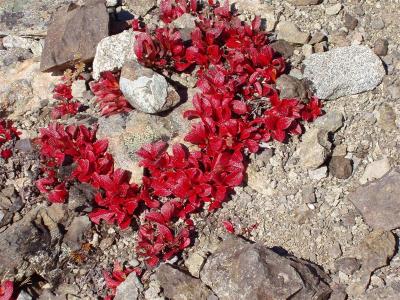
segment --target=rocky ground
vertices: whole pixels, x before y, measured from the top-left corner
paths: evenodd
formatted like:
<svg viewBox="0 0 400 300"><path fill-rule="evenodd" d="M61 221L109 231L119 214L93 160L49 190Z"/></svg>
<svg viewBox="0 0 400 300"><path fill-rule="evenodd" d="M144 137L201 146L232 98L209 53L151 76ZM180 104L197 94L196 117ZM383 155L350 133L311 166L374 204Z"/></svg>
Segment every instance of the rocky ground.
<svg viewBox="0 0 400 300"><path fill-rule="evenodd" d="M245 21L257 14L266 20L266 27L272 34L274 49L284 55L290 63L288 74L280 77L276 86L285 97L305 97L310 89L323 100L325 115L308 125L303 136L293 138L286 144L271 142L262 153L250 156L246 181L220 210L212 214L204 212L194 218L199 231L194 246L158 269L146 271L139 281L133 272L118 289L116 299L173 299L397 299L400 292L400 255L399 251L400 221L400 79L400 0L284 0L236 0L235 4ZM140 15L150 27L157 25L158 1L104 1L88 1L88 5L73 17L69 17L67 8L63 8L55 20L57 30L48 24L54 11L71 0L12 1L0 1L0 118L11 119L22 134L14 146L16 154L7 161L0 159L0 283L7 279L15 280L20 299L97 299L107 294L102 271L111 269L116 260L133 267L145 267L133 250L136 233L133 228L122 231L112 225L92 225L86 213L92 209L87 201L92 191L85 185L72 186L68 204L49 204L34 186L41 170L35 142L39 129L50 122L51 107L55 105L52 93L55 84L60 81L63 68L74 59L86 60L88 68L73 89L73 96L87 106L86 110L60 121L67 124L99 124L98 137L108 139L117 165L131 170L137 180L141 173L134 154L142 144L158 140L181 141L190 124L181 115L191 103L176 104L192 97L195 79L187 75L173 75L174 88L168 83L168 101L155 94L142 103L133 103L139 110L106 118L101 117L93 102L93 95L84 80L98 77L101 71L122 69L121 90L135 99L144 99L128 86L137 80L125 60L135 55L131 52L135 33L125 29L127 20ZM229 219L240 238L231 237L221 223ZM185 28L190 25L181 20L176 25ZM156 82L159 74L146 74ZM86 22L84 16L93 18L93 22ZM51 45L44 45L46 35ZM167 109L169 113L153 114ZM74 1L79 5L85 1Z"/></svg>

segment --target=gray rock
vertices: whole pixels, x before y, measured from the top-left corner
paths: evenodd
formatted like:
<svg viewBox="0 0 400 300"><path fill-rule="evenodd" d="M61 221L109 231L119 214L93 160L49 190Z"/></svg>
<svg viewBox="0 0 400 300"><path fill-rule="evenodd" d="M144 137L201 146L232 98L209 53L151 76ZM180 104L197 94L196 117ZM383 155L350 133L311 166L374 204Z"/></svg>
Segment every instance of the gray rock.
<svg viewBox="0 0 400 300"><path fill-rule="evenodd" d="M333 133L340 129L343 125L344 118L342 113L341 113L337 111L331 111L316 119L315 123L314 123L316 127Z"/></svg>
<svg viewBox="0 0 400 300"><path fill-rule="evenodd" d="M119 285L116 290L116 294L115 295L114 300L134 300L138 299L140 291L142 291L143 287L136 275L134 271L127 276L126 280Z"/></svg>
<svg viewBox="0 0 400 300"><path fill-rule="evenodd" d="M171 87L163 76L150 69L144 67L134 61L124 63L121 73L120 82L120 88L122 92L131 105L138 110L147 113L154 114L165 111L170 109L179 103L180 97L173 87Z"/></svg>
<svg viewBox="0 0 400 300"><path fill-rule="evenodd" d="M379 56L383 56L387 55L388 51L388 48L389 44L387 39L381 39L383 38L376 40L375 44L374 45L374 50L375 54Z"/></svg>
<svg viewBox="0 0 400 300"><path fill-rule="evenodd" d="M360 179L360 183L364 184L370 181L381 178L382 177L390 170L390 162L389 160L386 156L385 158L375 161L372 162L367 165L363 174Z"/></svg>
<svg viewBox="0 0 400 300"><path fill-rule="evenodd" d="M211 299L208 297L216 297L213 293L202 281L187 274L167 264L162 264L158 269L156 273L157 280L159 281L161 287L163 288L164 294L167 298L177 300L184 300L195 299L202 300Z"/></svg>
<svg viewBox="0 0 400 300"><path fill-rule="evenodd" d="M75 98L83 98L84 96L84 94L87 90L86 81L84 80L77 80L72 83L72 96Z"/></svg>
<svg viewBox="0 0 400 300"><path fill-rule="evenodd" d="M324 163L329 153L331 148L331 144L328 140L328 131L317 128L312 128L314 129L309 130L303 135L302 140L298 147L298 153L300 160L300 164L305 168L311 170L315 170Z"/></svg>
<svg viewBox="0 0 400 300"><path fill-rule="evenodd" d="M307 57L310 56L313 52L313 46L308 44L306 44L302 46L302 54L305 56L303 57Z"/></svg>
<svg viewBox="0 0 400 300"><path fill-rule="evenodd" d="M340 3L336 3L336 4L329 6L326 8L325 13L328 15L332 15L330 16L337 15L339 13L342 8L342 4Z"/></svg>
<svg viewBox="0 0 400 300"><path fill-rule="evenodd" d="M61 5L66 4L71 2L71 0L8 0L6 1L0 1L0 36L12 35L27 36L45 36L46 34L48 24L54 11Z"/></svg>
<svg viewBox="0 0 400 300"><path fill-rule="evenodd" d="M99 79L101 72L108 71L116 71L121 69L125 62L132 60L136 60L136 56L134 50L135 37L138 33L131 30L126 30L121 33L102 39L97 46L96 52L93 63L93 77L96 81Z"/></svg>
<svg viewBox="0 0 400 300"><path fill-rule="evenodd" d="M339 179L345 179L349 178L352 174L353 167L352 166L352 162L351 160L344 157L336 156L334 156L329 163L329 170L331 175Z"/></svg>
<svg viewBox="0 0 400 300"><path fill-rule="evenodd" d="M189 273L193 276L197 278L200 276L200 272L205 262L205 257L196 252L193 253L190 253L188 257L185 261L185 265L188 269Z"/></svg>
<svg viewBox="0 0 400 300"><path fill-rule="evenodd" d="M97 44L109 34L109 17L103 0L92 0L81 6L71 4L60 9L54 16L46 37L41 59L41 71L49 71L62 70L77 61L86 62L91 62L95 55Z"/></svg>
<svg viewBox="0 0 400 300"><path fill-rule="evenodd" d="M281 99L287 99L296 98L305 99L307 96L307 92L304 83L300 80L296 78L289 75L283 74L277 79L276 84L276 88L279 90Z"/></svg>
<svg viewBox="0 0 400 300"><path fill-rule="evenodd" d="M18 296L16 300L32 300L32 296L28 294L28 293L23 290L18 294Z"/></svg>
<svg viewBox="0 0 400 300"><path fill-rule="evenodd" d="M67 229L67 232L64 237L64 243L65 243L73 250L77 250L81 248L81 245L83 241L83 237L86 231L90 228L91 224L90 219L86 216L78 216L80 217L75 217L70 225Z"/></svg>
<svg viewBox="0 0 400 300"><path fill-rule="evenodd" d="M33 56L31 52L27 49L17 48L11 48L13 49L4 50L0 50L0 66L9 66L17 62L23 61L28 59L32 57Z"/></svg>
<svg viewBox="0 0 400 300"><path fill-rule="evenodd" d="M321 32L316 32L318 33L315 33L312 37L309 42L310 45L313 45L321 42L326 41L327 38L325 34Z"/></svg>
<svg viewBox="0 0 400 300"><path fill-rule="evenodd" d="M314 5L319 4L323 1L321 0L289 0L289 2L297 6L301 6Z"/></svg>
<svg viewBox="0 0 400 300"><path fill-rule="evenodd" d="M399 99L400 97L400 83L396 83L394 84L393 84L388 87L388 91L391 98L392 99Z"/></svg>
<svg viewBox="0 0 400 300"><path fill-rule="evenodd" d="M385 24L384 20L380 17L374 17L371 21L370 25L373 29L377 30L381 30L385 28Z"/></svg>
<svg viewBox="0 0 400 300"><path fill-rule="evenodd" d="M37 40L11 35L10 35L3 38L3 46L8 49L13 48L20 48L24 49L31 50L34 56L36 57L41 55L43 48L43 40Z"/></svg>
<svg viewBox="0 0 400 300"><path fill-rule="evenodd" d="M390 131L395 130L397 129L396 120L396 113L392 107L388 104L383 104L380 108L378 112L379 112L379 117L378 115L377 123L379 127L386 131Z"/></svg>
<svg viewBox="0 0 400 300"><path fill-rule="evenodd" d="M304 72L304 77L310 80L315 90L316 96L322 99L335 99L344 96L356 94L374 89L378 85L380 84L385 74L385 70L379 57L374 54L372 50L364 46L350 46L348 47L336 48L327 52L314 54L307 58L304 62L305 67Z"/></svg>
<svg viewBox="0 0 400 300"><path fill-rule="evenodd" d="M135 16L145 16L151 9L157 5L157 1L155 0L125 0L125 4L128 8L128 10L132 12Z"/></svg>
<svg viewBox="0 0 400 300"><path fill-rule="evenodd" d="M331 291L327 283L329 277L317 266L292 256L281 256L273 251L260 244L251 244L243 240L236 237L228 237L208 259L204 267L201 272L201 280L212 289L221 300L236 299L328 299Z"/></svg>
<svg viewBox="0 0 400 300"><path fill-rule="evenodd" d="M394 169L382 178L367 185L359 187L356 191L349 195L349 199L361 213L367 224L373 228L380 229L391 230L400 227L400 199L398 195L400 195L400 174L399 169Z"/></svg>
<svg viewBox="0 0 400 300"><path fill-rule="evenodd" d="M280 39L285 40L288 42L295 44L306 44L310 38L310 34L305 32L300 31L298 27L293 23L288 21L282 21L280 22L279 22L276 29L278 33L277 38Z"/></svg>
<svg viewBox="0 0 400 300"><path fill-rule="evenodd" d="M360 269L361 265L358 259L357 259L353 257L344 257L335 261L335 266L336 270L344 273L348 275L351 275L356 271Z"/></svg>
<svg viewBox="0 0 400 300"><path fill-rule="evenodd" d="M272 43L271 42L271 47L273 48L275 52L279 53L281 55L286 58L289 58L293 55L294 51L294 47L288 42L284 40L278 40Z"/></svg>

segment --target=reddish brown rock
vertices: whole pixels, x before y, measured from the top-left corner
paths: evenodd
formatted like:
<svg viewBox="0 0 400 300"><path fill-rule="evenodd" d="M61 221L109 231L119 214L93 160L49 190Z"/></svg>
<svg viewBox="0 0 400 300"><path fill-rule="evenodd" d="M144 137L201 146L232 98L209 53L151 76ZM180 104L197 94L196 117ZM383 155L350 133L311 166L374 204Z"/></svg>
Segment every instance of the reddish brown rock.
<svg viewBox="0 0 400 300"><path fill-rule="evenodd" d="M71 4L60 9L53 15L53 19L48 31L41 59L41 71L52 71L63 70L72 64L77 61L88 62L92 61L95 55L97 44L109 34L109 17L104 2L100 0L92 0L81 6L75 4Z"/></svg>

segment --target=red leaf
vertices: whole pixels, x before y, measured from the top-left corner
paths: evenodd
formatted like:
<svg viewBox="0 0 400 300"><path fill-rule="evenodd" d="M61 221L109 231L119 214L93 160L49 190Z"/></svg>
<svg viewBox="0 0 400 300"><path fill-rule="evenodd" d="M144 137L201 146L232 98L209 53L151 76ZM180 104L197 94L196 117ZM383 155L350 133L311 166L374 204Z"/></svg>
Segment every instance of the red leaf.
<svg viewBox="0 0 400 300"><path fill-rule="evenodd" d="M12 300L13 298L14 287L14 283L12 281L8 280L4 282L0 286L0 300Z"/></svg>
<svg viewBox="0 0 400 300"><path fill-rule="evenodd" d="M226 220L222 221L222 222L225 228L228 232L233 234L235 233L235 229L233 224L229 221L227 220Z"/></svg>

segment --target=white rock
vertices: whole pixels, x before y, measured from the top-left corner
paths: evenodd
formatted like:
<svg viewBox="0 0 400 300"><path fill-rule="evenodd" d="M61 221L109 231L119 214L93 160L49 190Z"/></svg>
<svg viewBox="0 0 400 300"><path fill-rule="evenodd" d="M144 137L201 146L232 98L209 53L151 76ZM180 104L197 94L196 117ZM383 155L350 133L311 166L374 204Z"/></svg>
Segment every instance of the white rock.
<svg viewBox="0 0 400 300"><path fill-rule="evenodd" d="M342 4L340 3L336 3L338 4L335 4L326 8L325 13L328 15L337 15L340 11L342 8Z"/></svg>
<svg viewBox="0 0 400 300"><path fill-rule="evenodd" d="M33 39L10 35L3 38L3 46L8 49L13 48L21 48L31 50L35 57L40 56L42 52L44 44L43 40L35 40Z"/></svg>
<svg viewBox="0 0 400 300"><path fill-rule="evenodd" d="M75 98L82 98L85 91L87 91L86 82L85 80L77 80L73 82L72 85L71 90L72 88L72 96Z"/></svg>
<svg viewBox="0 0 400 300"><path fill-rule="evenodd" d="M324 163L327 157L330 152L331 144L328 140L327 130L321 130L318 128L314 128L307 131L303 136L303 140L299 145L297 153L300 159L300 164L305 168L309 170L315 170Z"/></svg>
<svg viewBox="0 0 400 300"><path fill-rule="evenodd" d="M385 158L373 162L367 165L367 166L361 178L360 179L360 183L364 184L370 181L381 178L382 177L389 171L391 166L389 160L386 156Z"/></svg>
<svg viewBox="0 0 400 300"><path fill-rule="evenodd" d="M117 288L116 290L116 294L114 298L114 300L126 300L128 299L133 300L138 299L139 293L139 291L143 290L143 287L136 275L134 271L128 275L128 276L125 281L120 284Z"/></svg>
<svg viewBox="0 0 400 300"><path fill-rule="evenodd" d="M120 70L126 61L131 60L136 60L136 56L134 50L135 36L139 33L132 30L126 30L119 34L104 38L98 45L96 50L96 54L93 63L93 77L96 81L99 79L101 72L108 71L115 71Z"/></svg>
<svg viewBox="0 0 400 300"><path fill-rule="evenodd" d="M319 169L309 171L309 175L312 180L316 180L317 181L327 177L327 173L328 169L326 166L322 166L324 167L318 168Z"/></svg>
<svg viewBox="0 0 400 300"><path fill-rule="evenodd" d="M120 80L120 89L130 104L138 110L143 112L153 114L168 110L176 105L180 100L180 98L176 91L171 87L163 76L150 69L143 67L139 63L131 61L125 64L122 70Z"/></svg>

